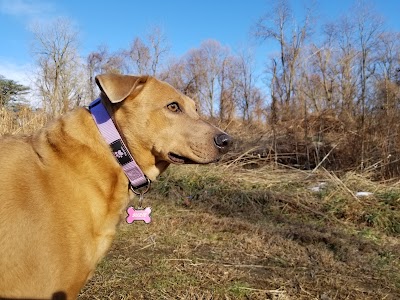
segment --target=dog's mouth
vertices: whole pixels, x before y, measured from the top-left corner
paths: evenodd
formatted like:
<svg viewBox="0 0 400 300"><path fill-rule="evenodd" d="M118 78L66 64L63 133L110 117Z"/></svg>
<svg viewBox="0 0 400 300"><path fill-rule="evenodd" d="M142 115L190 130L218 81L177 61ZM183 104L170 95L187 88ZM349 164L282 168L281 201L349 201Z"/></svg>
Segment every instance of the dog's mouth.
<svg viewBox="0 0 400 300"><path fill-rule="evenodd" d="M186 157L170 152L168 153L168 157L172 163L177 164L196 164L196 162Z"/></svg>
<svg viewBox="0 0 400 300"><path fill-rule="evenodd" d="M211 160L202 159L200 156L198 161L193 160L183 156L177 154L172 152L168 152L168 157L171 163L178 164L207 164L211 163L216 162L220 159L218 158Z"/></svg>

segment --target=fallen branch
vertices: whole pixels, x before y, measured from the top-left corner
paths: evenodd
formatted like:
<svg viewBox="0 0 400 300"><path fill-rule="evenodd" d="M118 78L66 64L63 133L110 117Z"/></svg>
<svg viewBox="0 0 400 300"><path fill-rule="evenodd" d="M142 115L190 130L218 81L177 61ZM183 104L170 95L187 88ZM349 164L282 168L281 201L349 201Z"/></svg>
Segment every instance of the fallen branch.
<svg viewBox="0 0 400 300"><path fill-rule="evenodd" d="M269 294L282 294L287 293L283 290L278 290L280 289L274 290L268 290L258 289L246 287L238 287L238 289L253 291L257 292L261 292Z"/></svg>

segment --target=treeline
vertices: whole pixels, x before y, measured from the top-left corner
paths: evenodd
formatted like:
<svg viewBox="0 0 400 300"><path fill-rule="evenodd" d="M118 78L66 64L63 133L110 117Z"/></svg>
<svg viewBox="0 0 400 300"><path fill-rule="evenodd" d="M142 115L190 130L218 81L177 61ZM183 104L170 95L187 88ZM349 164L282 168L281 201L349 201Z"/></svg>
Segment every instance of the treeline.
<svg viewBox="0 0 400 300"><path fill-rule="evenodd" d="M134 74L148 74L170 83L187 95L196 100L202 113L212 118L218 118L223 121L230 120L239 116L244 120L250 121L257 108L262 111L265 101L261 91L255 84L255 67L251 55L245 52L234 55L230 49L222 45L216 40L206 40L197 48L193 48L180 58L173 58L168 56L169 50L168 44L162 31L158 28L153 28L149 35L143 39L139 37L135 38L129 49L123 50L116 53L110 53L105 46L101 47L96 51L90 53L87 59L87 64L90 81L90 94L91 98L95 97L97 90L94 83L94 76L99 73L110 72Z"/></svg>
<svg viewBox="0 0 400 300"><path fill-rule="evenodd" d="M334 169L357 168L363 171L368 170L385 177L399 174L399 153L400 145L398 120L400 116L399 104L400 96L400 33L387 31L383 20L366 1L356 1L349 12L331 23L322 25L316 35L316 22L310 9L302 21L293 22L292 13L287 1L279 1L271 14L260 19L256 26L255 36L266 41L275 41L279 46L280 52L270 58L267 69L271 100L268 106L268 123L273 133L272 137L273 153L280 153L283 148L296 154L288 160L308 169L322 164Z"/></svg>
<svg viewBox="0 0 400 300"><path fill-rule="evenodd" d="M78 53L78 36L68 20L60 19L50 26L36 26L33 31L34 40L33 55L37 66L36 89L44 110L53 115L61 114L74 106L84 104L98 96L94 80L96 74L110 72L152 75L167 81L198 102L202 114L228 125L247 124L263 136L256 138L259 148L253 152L256 156L306 169L323 166L333 169L354 168L379 171L374 173L384 176L392 176L400 174L399 104L400 96L400 33L387 30L384 21L374 11L367 1L356 1L350 11L336 20L324 24L318 20L316 9L304 8L302 19L296 18L287 0L270 1L271 9L250 29L253 39L276 46L278 50L274 53L266 53L262 68L255 65L255 59L249 50L234 51L215 40L208 40L180 57L172 57L166 35L157 27L151 29L147 35L133 38L129 47L112 53L105 44L82 58Z"/></svg>

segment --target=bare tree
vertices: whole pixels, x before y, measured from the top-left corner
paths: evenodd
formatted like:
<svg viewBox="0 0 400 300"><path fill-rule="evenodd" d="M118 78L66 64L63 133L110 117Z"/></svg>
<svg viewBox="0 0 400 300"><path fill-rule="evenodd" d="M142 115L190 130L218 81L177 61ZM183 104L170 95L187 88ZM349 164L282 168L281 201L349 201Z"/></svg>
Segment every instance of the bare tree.
<svg viewBox="0 0 400 300"><path fill-rule="evenodd" d="M276 126L278 122L278 104L277 97L275 93L275 84L276 86L278 80L277 75L277 65L276 61L272 58L271 63L272 76L270 89L271 91L271 112L269 120L268 120L272 130L272 148L274 152L274 160L276 166L278 162L277 136L277 130Z"/></svg>
<svg viewBox="0 0 400 300"><path fill-rule="evenodd" d="M324 31L326 40L324 45L324 49L321 53L321 59L324 53L329 53L330 63L324 68L322 59L318 64L323 68L331 73L330 84L334 93L330 94L333 100L335 98L340 107L338 112L341 116L342 120L348 124L354 121L354 116L357 114L355 110L355 103L357 95L357 74L355 66L357 59L356 37L355 35L356 29L355 24L349 16L343 15L338 21L326 25Z"/></svg>
<svg viewBox="0 0 400 300"><path fill-rule="evenodd" d="M362 171L365 166L365 139L366 141L365 132L366 103L367 93L367 83L374 72L375 67L372 62L372 54L375 49L378 42L378 37L382 32L382 20L373 12L372 7L366 5L365 1L358 1L354 9L356 15L359 50L360 52L359 58L360 62L359 66L360 90L359 102L361 107L361 161L360 166Z"/></svg>
<svg viewBox="0 0 400 300"><path fill-rule="evenodd" d="M357 124L357 128L351 128L356 131L360 140L360 156L359 165L362 171L365 167L366 147L366 116L368 108L368 99L372 97L373 76L375 72L376 67L374 54L377 50L378 42L378 38L382 32L382 21L373 11L366 1L357 1L350 12L341 17L338 22L326 26L325 32L328 40L332 41L332 52L334 57L332 63L336 77L334 85L339 87L340 99L342 106L341 115L346 124Z"/></svg>
<svg viewBox="0 0 400 300"><path fill-rule="evenodd" d="M154 27L148 36L149 45L150 45L152 59L151 64L151 75L155 76L155 75L159 74L159 70L162 66L163 60L168 53L170 48L168 44L167 39L164 33L160 27Z"/></svg>
<svg viewBox="0 0 400 300"><path fill-rule="evenodd" d="M228 49L215 40L207 40L201 44L200 48L195 52L193 54L197 63L194 69L199 83L199 91L202 99L202 103L205 108L207 113L210 117L214 117L216 110L216 102L220 94L220 86L218 80L222 70L223 64L229 54Z"/></svg>
<svg viewBox="0 0 400 300"><path fill-rule="evenodd" d="M237 97L238 86L237 65L237 60L231 56L227 56L222 63L221 70L219 78L220 89L219 104L219 119L222 121L231 121L234 116L235 106L235 101Z"/></svg>
<svg viewBox="0 0 400 300"><path fill-rule="evenodd" d="M398 138L400 131L400 127L398 123L400 116L400 108L399 104L400 96L400 85L397 79L398 67L400 64L400 33L386 32L379 35L379 46L377 47L375 59L376 63L376 71L374 75L376 81L375 85L374 106L374 113L376 128L375 130L381 134L379 135L386 138L380 146L380 150L383 167L383 172L389 176L393 176L391 169L390 163L396 159L393 155L399 147Z"/></svg>
<svg viewBox="0 0 400 300"><path fill-rule="evenodd" d="M129 50L125 51L125 55L127 59L128 73L145 74L155 76L160 74L160 68L161 68L165 58L169 51L169 46L164 32L158 27L153 27L144 40L137 36L132 43Z"/></svg>
<svg viewBox="0 0 400 300"><path fill-rule="evenodd" d="M170 63L163 75L167 81L177 87L184 93L197 101L201 112L211 117L219 116L219 120L228 121L234 117L238 103L242 100L240 93L241 89L243 94L243 85L240 80L242 79L240 73L243 68L243 63L238 56L231 55L229 49L223 46L218 42L214 40L209 40L202 43L199 48L193 49L181 58Z"/></svg>
<svg viewBox="0 0 400 300"><path fill-rule="evenodd" d="M298 74L296 68L306 39L310 33L310 12L308 12L305 19L300 26L294 25L292 13L288 0L278 0L272 7L271 11L261 18L256 25L255 32L255 36L263 41L272 39L278 42L280 50L279 59L274 59L274 65L275 75L279 80L279 84L275 84L272 88L276 89L275 96L280 98L281 106L285 108L284 112L289 110L295 89L295 79Z"/></svg>
<svg viewBox="0 0 400 300"><path fill-rule="evenodd" d="M36 24L32 27L33 37L33 54L35 58L38 69L36 84L39 94L42 99L44 109L50 113L56 115L66 112L72 105L78 105L84 97L84 88L81 82L82 75L81 63L77 51L77 34L73 29L71 22L67 19L60 18L49 24Z"/></svg>
<svg viewBox="0 0 400 300"><path fill-rule="evenodd" d="M101 45L97 51L90 52L87 58L87 63L86 67L89 78L88 83L88 88L90 99L95 99L97 92L97 87L95 83L95 76L102 73L123 73L123 69L125 68L125 64L123 55L116 53L113 54L109 52L107 45Z"/></svg>
<svg viewBox="0 0 400 300"><path fill-rule="evenodd" d="M214 40L207 40L201 44L199 48L190 50L179 62L174 64L174 68L168 67L169 70L175 70L173 73L181 79L173 79L175 82L178 81L182 91L196 100L199 104L200 111L213 118L219 109L218 100L220 100L221 92L226 96L227 94L221 90L222 81L225 81L229 71L230 65L229 50L218 42ZM171 75L166 74L167 80L171 82ZM179 69L179 73L175 72ZM223 76L224 80L221 79Z"/></svg>
<svg viewBox="0 0 400 300"><path fill-rule="evenodd" d="M150 64L151 66L150 59L151 61L150 52L150 48L143 42L141 38L136 37L133 42L130 49L128 50L127 55L130 60L129 64L130 68L133 72L137 74L150 74Z"/></svg>
<svg viewBox="0 0 400 300"><path fill-rule="evenodd" d="M186 57L183 57L179 59L171 59L162 73L160 73L160 78L162 78L176 88L186 95L198 101L198 95L197 90L195 87L195 82L189 69L187 65Z"/></svg>
<svg viewBox="0 0 400 300"><path fill-rule="evenodd" d="M255 81L256 81L254 69L254 58L252 54L248 51L242 51L238 56L238 73L239 91L240 95L238 101L239 108L241 109L243 121L252 122L252 113L256 104L261 107L262 105L261 93L255 86Z"/></svg>
<svg viewBox="0 0 400 300"><path fill-rule="evenodd" d="M302 61L300 70L301 76L299 80L301 83L298 89L306 97L305 101L310 101L306 106L310 111L320 112L325 110L334 108L336 104L334 97L333 92L336 73L332 67L332 52L331 47L327 44L323 44L322 46L318 46L315 44L311 44L308 48Z"/></svg>

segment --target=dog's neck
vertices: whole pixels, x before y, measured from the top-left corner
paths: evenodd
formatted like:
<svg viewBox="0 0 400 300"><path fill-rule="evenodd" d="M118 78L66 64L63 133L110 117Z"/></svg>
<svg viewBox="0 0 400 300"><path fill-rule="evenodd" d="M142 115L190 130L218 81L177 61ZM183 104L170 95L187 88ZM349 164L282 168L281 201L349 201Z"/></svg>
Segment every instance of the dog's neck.
<svg viewBox="0 0 400 300"><path fill-rule="evenodd" d="M144 174L133 158L125 144L121 136L115 126L110 116L100 98L98 98L89 105L89 110L101 134L105 140L110 146L112 152L124 171L129 180L130 184L134 191L142 187L149 187L150 181Z"/></svg>

